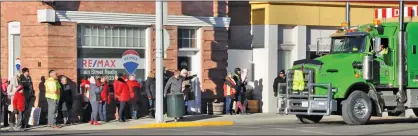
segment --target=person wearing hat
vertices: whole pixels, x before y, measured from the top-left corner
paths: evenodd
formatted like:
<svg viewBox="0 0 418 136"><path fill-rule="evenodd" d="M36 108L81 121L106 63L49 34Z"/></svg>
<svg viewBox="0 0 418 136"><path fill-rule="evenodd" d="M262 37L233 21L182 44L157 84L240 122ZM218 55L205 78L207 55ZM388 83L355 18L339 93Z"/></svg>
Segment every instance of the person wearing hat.
<svg viewBox="0 0 418 136"><path fill-rule="evenodd" d="M274 80L273 86L274 96L277 97L278 93L278 84L281 83L286 83L286 79L285 72L286 71L282 70L279 72L279 76L277 76Z"/></svg>

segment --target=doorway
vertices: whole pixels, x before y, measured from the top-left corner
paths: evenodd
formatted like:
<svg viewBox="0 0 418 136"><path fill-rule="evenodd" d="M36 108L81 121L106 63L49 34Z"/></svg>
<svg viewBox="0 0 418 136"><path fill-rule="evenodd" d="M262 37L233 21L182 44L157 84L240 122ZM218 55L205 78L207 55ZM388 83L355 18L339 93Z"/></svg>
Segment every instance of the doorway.
<svg viewBox="0 0 418 136"><path fill-rule="evenodd" d="M20 39L21 41L20 32L20 22L9 22L8 25L8 69L8 73L9 77L14 76L20 73L20 70L22 66L21 63L21 46Z"/></svg>
<svg viewBox="0 0 418 136"><path fill-rule="evenodd" d="M192 66L191 57L185 56L179 56L178 59L178 70L186 69L188 71L192 71L191 66Z"/></svg>

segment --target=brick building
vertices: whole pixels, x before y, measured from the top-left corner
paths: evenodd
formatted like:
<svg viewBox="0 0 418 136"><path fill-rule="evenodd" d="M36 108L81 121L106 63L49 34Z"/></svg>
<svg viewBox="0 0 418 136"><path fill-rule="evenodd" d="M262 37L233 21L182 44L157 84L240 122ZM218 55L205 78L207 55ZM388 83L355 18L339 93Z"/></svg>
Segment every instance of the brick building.
<svg viewBox="0 0 418 136"><path fill-rule="evenodd" d="M155 2L109 2L83 1L63 2L59 1L53 2L7 2L1 1L1 78L7 78L17 73L16 64L20 63L22 67L30 68L36 92L41 76L47 76L49 70L54 69L60 74L65 75L74 81L85 75L106 75L111 77L118 72L127 72L122 56L128 50L133 50L135 56L140 58L133 61L138 64L133 73L144 80L148 73L155 68ZM164 27L165 42L168 44L163 65L170 71L181 68L186 68L199 75L200 91L204 92L201 98L215 98L212 96L222 96L221 87L222 80L226 74L227 60L227 45L228 35L227 30L229 25L228 6L226 2L218 2L168 2L167 6L168 12L167 20Z"/></svg>

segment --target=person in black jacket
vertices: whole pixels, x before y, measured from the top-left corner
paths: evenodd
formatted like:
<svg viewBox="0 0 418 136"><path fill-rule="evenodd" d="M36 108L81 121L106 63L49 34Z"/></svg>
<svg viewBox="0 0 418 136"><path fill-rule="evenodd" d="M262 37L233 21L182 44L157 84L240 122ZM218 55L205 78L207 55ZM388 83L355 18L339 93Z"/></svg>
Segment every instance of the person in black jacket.
<svg viewBox="0 0 418 136"><path fill-rule="evenodd" d="M73 96L71 86L67 79L67 77L63 76L62 76L60 80L61 86L61 91L60 95L59 106L63 116L64 125L65 125L72 122L71 114L73 99L72 100Z"/></svg>
<svg viewBox="0 0 418 136"><path fill-rule="evenodd" d="M286 79L285 72L284 70L281 70L279 74L279 76L277 76L274 80L273 86L274 96L277 97L278 93L278 83L286 83Z"/></svg>
<svg viewBox="0 0 418 136"><path fill-rule="evenodd" d="M22 128L29 128L30 126L28 125L31 112L33 105L34 107L35 97L34 92L33 85L28 68L23 68L22 71L23 74L20 75L20 83L22 84L23 88L23 92L25 99L25 108L23 121L22 126Z"/></svg>
<svg viewBox="0 0 418 136"><path fill-rule="evenodd" d="M241 69L239 68L235 68L234 73L235 71L235 75L233 75L233 79L236 83L236 95L235 99L236 105L235 110L235 114L239 114L238 113L240 110L241 114L246 114L245 108L246 110L245 100L244 96L245 92L244 87L245 85L242 80L241 75Z"/></svg>
<svg viewBox="0 0 418 136"><path fill-rule="evenodd" d="M151 71L148 75L148 77L146 81L145 82L145 90L147 94L150 107L149 114L151 118L154 118L155 116L155 101L156 95L155 97L156 91L155 74L152 72Z"/></svg>

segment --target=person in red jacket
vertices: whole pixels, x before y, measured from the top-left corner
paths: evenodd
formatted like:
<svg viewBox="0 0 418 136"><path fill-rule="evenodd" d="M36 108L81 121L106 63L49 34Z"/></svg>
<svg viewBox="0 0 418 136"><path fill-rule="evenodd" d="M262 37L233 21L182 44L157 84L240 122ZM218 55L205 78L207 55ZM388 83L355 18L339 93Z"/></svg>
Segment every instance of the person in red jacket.
<svg viewBox="0 0 418 136"><path fill-rule="evenodd" d="M136 80L134 75L130 75L129 77L129 81L127 83L129 88L130 96L130 105L132 113L132 119L137 119L137 102L136 95L139 95L134 93L137 92L138 92L141 87L140 83Z"/></svg>
<svg viewBox="0 0 418 136"><path fill-rule="evenodd" d="M118 73L120 74L115 75L113 82L113 87L114 99L116 103L115 119L115 120L119 120L119 113L118 115L119 110L118 110L119 108L119 104L120 106L117 96L119 96L118 92L116 91L121 83L118 79L123 76L121 75L123 74Z"/></svg>
<svg viewBox="0 0 418 136"><path fill-rule="evenodd" d="M17 88L17 90L14 96L13 103L13 108L16 115L18 115L17 120L17 122L13 129L17 131L21 131L20 130L22 123L23 117L23 113L25 110L25 98L23 92L23 87L24 86L20 85Z"/></svg>
<svg viewBox="0 0 418 136"><path fill-rule="evenodd" d="M106 79L107 81L106 77L102 77L100 80L100 85L102 89L101 94L101 99L99 105L99 116L101 121L103 121L108 122L107 117L107 113L106 115L107 111L107 104L110 104L110 97L108 89L108 85Z"/></svg>
<svg viewBox="0 0 418 136"><path fill-rule="evenodd" d="M125 80L121 78L118 78L119 83L118 84L116 90L116 98L118 99L119 103L119 109L118 107L119 113L119 122L125 122L124 113L123 114L124 108L127 102L129 102L130 98L130 95L129 88Z"/></svg>

